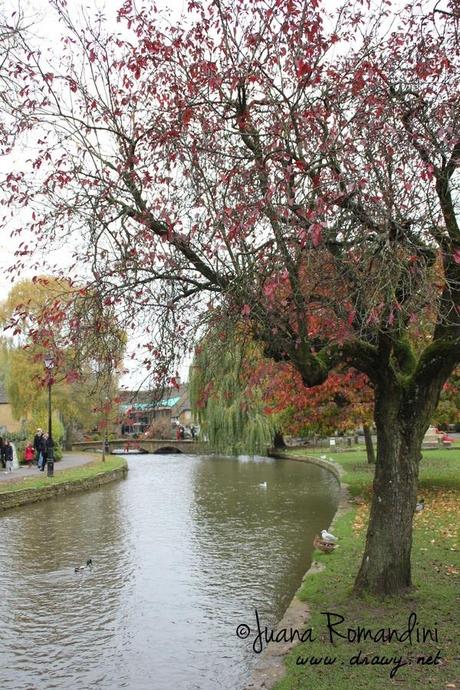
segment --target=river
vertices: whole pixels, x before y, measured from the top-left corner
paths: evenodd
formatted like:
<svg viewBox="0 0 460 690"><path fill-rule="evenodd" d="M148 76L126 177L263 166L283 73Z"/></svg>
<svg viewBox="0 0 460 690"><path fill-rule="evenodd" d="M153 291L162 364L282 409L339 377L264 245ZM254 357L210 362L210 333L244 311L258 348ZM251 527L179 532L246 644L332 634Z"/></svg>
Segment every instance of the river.
<svg viewBox="0 0 460 690"><path fill-rule="evenodd" d="M128 478L87 493L77 494L11 510L0 516L0 689L5 690L87 690L94 687L103 690L194 690L238 690L244 686L257 659L251 648L253 636L241 641L234 632L244 622L254 629L255 608L264 624L274 626L282 616L311 561L311 543L315 533L329 525L338 503L338 483L330 473L316 466L286 460L175 455L130 455ZM76 575L73 568L85 562L92 557L94 568Z"/></svg>

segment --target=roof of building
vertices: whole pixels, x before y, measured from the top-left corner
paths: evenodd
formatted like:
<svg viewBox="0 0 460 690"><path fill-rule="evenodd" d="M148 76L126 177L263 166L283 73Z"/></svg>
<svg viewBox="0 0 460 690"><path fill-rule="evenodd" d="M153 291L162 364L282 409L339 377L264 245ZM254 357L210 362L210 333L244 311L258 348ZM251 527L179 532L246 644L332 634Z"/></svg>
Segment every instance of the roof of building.
<svg viewBox="0 0 460 690"><path fill-rule="evenodd" d="M120 404L120 410L124 412L131 410L140 410L138 411L165 408L173 408L181 398L179 396L175 396L175 397L164 399L157 402L140 402L124 403Z"/></svg>
<svg viewBox="0 0 460 690"><path fill-rule="evenodd" d="M182 410L181 401L188 400L187 384L180 384L179 387L170 387L157 391L121 391L120 396L122 401L119 406L121 411L125 412L129 410L146 411L156 409L171 409L172 413L178 404Z"/></svg>
<svg viewBox="0 0 460 690"><path fill-rule="evenodd" d="M187 387L184 387L184 389L174 405L171 409L171 417L179 417L180 414L186 410L191 410L190 400Z"/></svg>

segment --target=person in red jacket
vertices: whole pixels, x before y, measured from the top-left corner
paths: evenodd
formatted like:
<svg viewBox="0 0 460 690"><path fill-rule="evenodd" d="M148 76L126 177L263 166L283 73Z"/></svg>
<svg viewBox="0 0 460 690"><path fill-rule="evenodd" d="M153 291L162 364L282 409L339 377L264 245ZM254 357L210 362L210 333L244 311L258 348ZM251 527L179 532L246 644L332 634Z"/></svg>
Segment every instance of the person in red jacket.
<svg viewBox="0 0 460 690"><path fill-rule="evenodd" d="M35 457L35 450L32 444L30 442L26 447L24 453L24 458L26 463L29 468L32 466L33 461Z"/></svg>

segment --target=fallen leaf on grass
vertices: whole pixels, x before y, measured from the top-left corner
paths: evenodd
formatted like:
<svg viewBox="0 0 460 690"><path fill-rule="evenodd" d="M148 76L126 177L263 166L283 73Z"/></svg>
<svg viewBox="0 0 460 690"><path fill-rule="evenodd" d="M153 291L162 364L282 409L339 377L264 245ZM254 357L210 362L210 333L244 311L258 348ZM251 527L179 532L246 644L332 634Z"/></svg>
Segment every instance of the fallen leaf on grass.
<svg viewBox="0 0 460 690"><path fill-rule="evenodd" d="M358 505L366 505L366 502L364 498L360 496L358 496L354 498L354 503L356 503Z"/></svg>
<svg viewBox="0 0 460 690"><path fill-rule="evenodd" d="M359 534L368 523L369 511L369 506L366 504L358 507L357 511L353 525L353 529L355 534Z"/></svg>
<svg viewBox="0 0 460 690"><path fill-rule="evenodd" d="M456 567L451 565L446 568L446 572L449 574L453 574L455 575L460 574L460 569Z"/></svg>

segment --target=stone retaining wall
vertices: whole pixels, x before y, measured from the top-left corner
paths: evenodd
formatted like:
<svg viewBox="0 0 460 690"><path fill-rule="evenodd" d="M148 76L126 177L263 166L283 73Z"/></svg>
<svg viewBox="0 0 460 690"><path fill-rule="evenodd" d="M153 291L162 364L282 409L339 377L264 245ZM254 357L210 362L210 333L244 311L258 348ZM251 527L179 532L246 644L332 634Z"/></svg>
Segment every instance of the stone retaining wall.
<svg viewBox="0 0 460 690"><path fill-rule="evenodd" d="M101 472L94 476L56 484L51 484L45 487L33 489L21 489L0 494L0 511L23 505L45 500L66 494L90 490L119 479L125 478L128 470L127 464L108 472Z"/></svg>
<svg viewBox="0 0 460 690"><path fill-rule="evenodd" d="M290 460L310 464L314 464L322 467L332 473L337 478L340 483L343 472L341 467L337 464L333 462L331 458L324 460L315 456L296 456L280 451L270 451L269 456L274 458Z"/></svg>

